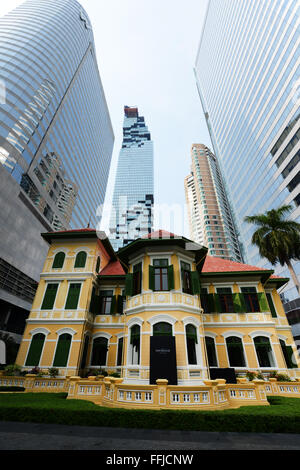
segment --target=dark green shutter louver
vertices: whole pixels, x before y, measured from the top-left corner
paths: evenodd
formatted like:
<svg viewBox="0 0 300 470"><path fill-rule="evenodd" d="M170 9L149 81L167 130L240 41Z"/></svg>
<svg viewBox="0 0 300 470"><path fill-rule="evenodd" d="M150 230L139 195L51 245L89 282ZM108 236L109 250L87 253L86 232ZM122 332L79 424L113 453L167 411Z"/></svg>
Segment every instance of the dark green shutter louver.
<svg viewBox="0 0 300 470"><path fill-rule="evenodd" d="M199 276L198 271L193 271L192 270L191 275L192 291L194 295L200 294L201 290L201 288Z"/></svg>
<svg viewBox="0 0 300 470"><path fill-rule="evenodd" d="M67 364L69 353L72 337L70 334L61 334L59 338L53 363L53 367L65 367Z"/></svg>
<svg viewBox="0 0 300 470"><path fill-rule="evenodd" d="M174 269L173 265L169 265L167 269L168 269L168 290L173 290L174 288Z"/></svg>
<svg viewBox="0 0 300 470"><path fill-rule="evenodd" d="M90 306L90 312L96 315L100 313L100 296L96 294L96 292L95 287L93 287L91 299Z"/></svg>
<svg viewBox="0 0 300 470"><path fill-rule="evenodd" d="M112 298L110 312L110 314L115 314L117 309L117 299L116 295L113 295Z"/></svg>
<svg viewBox="0 0 300 470"><path fill-rule="evenodd" d="M239 293L233 293L232 295L234 307L234 312L237 313L245 313L246 311L246 305L245 303L243 294Z"/></svg>
<svg viewBox="0 0 300 470"><path fill-rule="evenodd" d="M69 288L68 295L65 307L65 309L77 309L78 302L80 293L81 285L82 284L70 284Z"/></svg>
<svg viewBox="0 0 300 470"><path fill-rule="evenodd" d="M155 270L154 266L150 265L149 266L149 289L153 290L154 292L155 288Z"/></svg>
<svg viewBox="0 0 300 470"><path fill-rule="evenodd" d="M220 301L219 296L218 294L213 294L214 302L214 312L219 313L223 312L222 311L222 306Z"/></svg>
<svg viewBox="0 0 300 470"><path fill-rule="evenodd" d="M125 278L125 295L128 296L132 296L133 294L133 275L132 273L128 273Z"/></svg>
<svg viewBox="0 0 300 470"><path fill-rule="evenodd" d="M269 307L265 293L261 292L257 294L260 307L261 312L264 312L269 311Z"/></svg>
<svg viewBox="0 0 300 470"><path fill-rule="evenodd" d="M25 365L26 366L38 366L39 364L40 359L45 339L45 335L41 333L40 333L33 335L29 350Z"/></svg>
<svg viewBox="0 0 300 470"><path fill-rule="evenodd" d="M270 293L267 293L266 295L269 307L269 308L271 312L272 317L276 318L277 316L276 310L273 302L272 297Z"/></svg>
<svg viewBox="0 0 300 470"><path fill-rule="evenodd" d="M83 268L85 267L87 255L86 252L82 251L78 253L75 260L75 263L74 267L77 268Z"/></svg>
<svg viewBox="0 0 300 470"><path fill-rule="evenodd" d="M215 313L216 311L216 307L214 299L215 294L211 293L209 294L208 295L208 305L209 313Z"/></svg>
<svg viewBox="0 0 300 470"><path fill-rule="evenodd" d="M117 298L117 313L122 314L123 314L123 308L124 296L122 295L118 295Z"/></svg>
<svg viewBox="0 0 300 470"><path fill-rule="evenodd" d="M96 267L96 271L98 274L100 267L100 257L97 258Z"/></svg>
<svg viewBox="0 0 300 470"><path fill-rule="evenodd" d="M54 304L58 287L58 284L48 284L46 290L41 308L42 309L53 309Z"/></svg>
<svg viewBox="0 0 300 470"><path fill-rule="evenodd" d="M62 268L64 263L65 258L65 254L64 252L60 252L56 254L53 263L52 268Z"/></svg>

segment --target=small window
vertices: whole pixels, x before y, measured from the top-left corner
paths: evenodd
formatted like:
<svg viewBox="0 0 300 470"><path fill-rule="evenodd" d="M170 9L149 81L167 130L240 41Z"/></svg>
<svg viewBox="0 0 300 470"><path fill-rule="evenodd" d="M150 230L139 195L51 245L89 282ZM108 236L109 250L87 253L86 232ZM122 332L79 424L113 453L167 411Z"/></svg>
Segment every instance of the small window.
<svg viewBox="0 0 300 470"><path fill-rule="evenodd" d="M267 337L260 336L255 338L254 337L254 342L258 360L260 368L261 367L275 367L275 363L274 361L272 349L269 338Z"/></svg>
<svg viewBox="0 0 300 470"><path fill-rule="evenodd" d="M96 264L96 272L99 273L100 265L100 261L101 261L99 256L98 256Z"/></svg>
<svg viewBox="0 0 300 470"><path fill-rule="evenodd" d="M131 356L131 364L139 364L140 360L140 327L139 325L135 325L131 327L130 332L130 336Z"/></svg>
<svg viewBox="0 0 300 470"><path fill-rule="evenodd" d="M46 290L41 308L42 309L50 310L53 309L54 304L58 287L58 284L50 283L52 284L48 284Z"/></svg>
<svg viewBox="0 0 300 470"><path fill-rule="evenodd" d="M181 262L181 273L182 287L182 291L185 293L192 294L192 290L191 273L191 265L185 262Z"/></svg>
<svg viewBox="0 0 300 470"><path fill-rule="evenodd" d="M157 291L167 291L168 289L168 259L157 259L153 261L154 271L154 290Z"/></svg>
<svg viewBox="0 0 300 470"><path fill-rule="evenodd" d="M141 293L142 277L142 263L139 263L133 266L133 295L137 295Z"/></svg>
<svg viewBox="0 0 300 470"><path fill-rule="evenodd" d="M219 298L221 310L222 313L231 313L235 311L234 306L232 293L231 288L217 288L217 293Z"/></svg>
<svg viewBox="0 0 300 470"><path fill-rule="evenodd" d="M69 355L70 346L71 346L72 337L71 335L66 333L59 336L55 356L53 363L53 367L65 367L67 364L68 359Z"/></svg>
<svg viewBox="0 0 300 470"><path fill-rule="evenodd" d="M74 267L77 268L84 268L86 263L87 255L88 254L84 251L80 251L76 256L75 263Z"/></svg>
<svg viewBox="0 0 300 470"><path fill-rule="evenodd" d="M244 356L244 352L242 340L238 337L228 337L226 340L228 354L230 367L245 367L246 365Z"/></svg>
<svg viewBox="0 0 300 470"><path fill-rule="evenodd" d="M217 367L217 358L216 351L215 342L214 338L206 336L205 339L207 355L207 358L209 367Z"/></svg>
<svg viewBox="0 0 300 470"><path fill-rule="evenodd" d="M109 314L111 313L113 297L113 290L102 290L104 291L100 291L100 296L101 300L100 305L100 314Z"/></svg>
<svg viewBox="0 0 300 470"><path fill-rule="evenodd" d="M30 346L28 354L25 365L28 366L38 366L39 364L40 359L43 347L45 340L45 335L41 333L36 333L38 334L33 335Z"/></svg>
<svg viewBox="0 0 300 470"><path fill-rule="evenodd" d="M65 258L65 254L64 252L60 252L56 254L53 263L52 268L62 268L64 263Z"/></svg>
<svg viewBox="0 0 300 470"><path fill-rule="evenodd" d="M255 287L241 287L241 291L243 294L246 306L247 312L259 312L261 311L258 298L257 292Z"/></svg>
<svg viewBox="0 0 300 470"><path fill-rule="evenodd" d="M108 339L103 337L99 337L94 339L93 344L92 356L91 365L94 366L104 366L106 365L108 346Z"/></svg>
<svg viewBox="0 0 300 470"><path fill-rule="evenodd" d="M69 289L65 307L65 309L77 309L79 298L81 288L81 284L79 283L71 283L69 287Z"/></svg>
<svg viewBox="0 0 300 470"><path fill-rule="evenodd" d="M186 338L187 348L188 360L188 364L192 365L196 365L197 363L196 345L197 343L197 332L195 326L189 324L187 325L186 326Z"/></svg>

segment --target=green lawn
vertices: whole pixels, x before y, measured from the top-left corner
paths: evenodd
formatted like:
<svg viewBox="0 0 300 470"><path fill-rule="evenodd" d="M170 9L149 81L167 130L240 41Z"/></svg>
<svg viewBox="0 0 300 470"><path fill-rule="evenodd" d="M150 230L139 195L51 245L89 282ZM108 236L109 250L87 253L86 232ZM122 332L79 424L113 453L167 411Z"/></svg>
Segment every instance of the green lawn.
<svg viewBox="0 0 300 470"><path fill-rule="evenodd" d="M76 425L160 429L167 429L238 432L257 432L300 433L300 398L268 397L271 406L243 407L234 410L212 411L178 410L144 410L112 409L98 406L89 401L79 400L66 400L66 393L0 393L0 421L15 421L49 423Z"/></svg>

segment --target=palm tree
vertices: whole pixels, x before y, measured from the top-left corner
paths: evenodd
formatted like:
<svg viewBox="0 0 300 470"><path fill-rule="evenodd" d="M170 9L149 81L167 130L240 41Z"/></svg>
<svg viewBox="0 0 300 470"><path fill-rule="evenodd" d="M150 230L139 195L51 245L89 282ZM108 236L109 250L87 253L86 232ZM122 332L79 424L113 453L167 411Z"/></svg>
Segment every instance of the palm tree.
<svg viewBox="0 0 300 470"><path fill-rule="evenodd" d="M244 217L244 221L254 224L258 226L257 230L252 234L252 243L258 246L260 255L266 258L273 266L279 262L282 266L286 263L299 295L300 293L300 283L297 277L291 262L292 259L300 260L300 224L294 221L288 220L284 216L292 211L292 205L283 205L277 209L273 209L263 214Z"/></svg>

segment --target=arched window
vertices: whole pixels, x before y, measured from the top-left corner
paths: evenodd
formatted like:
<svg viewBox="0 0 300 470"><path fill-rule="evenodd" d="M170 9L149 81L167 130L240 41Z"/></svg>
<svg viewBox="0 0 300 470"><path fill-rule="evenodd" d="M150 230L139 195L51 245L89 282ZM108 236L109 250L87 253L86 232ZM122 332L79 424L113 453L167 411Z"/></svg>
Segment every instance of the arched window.
<svg viewBox="0 0 300 470"><path fill-rule="evenodd" d="M205 339L207 355L208 363L209 367L216 367L218 366L217 359L216 351L215 342L214 338L206 336Z"/></svg>
<svg viewBox="0 0 300 470"><path fill-rule="evenodd" d="M98 256L96 264L96 271L98 274L100 267L100 263L101 261L99 256Z"/></svg>
<svg viewBox="0 0 300 470"><path fill-rule="evenodd" d="M72 338L71 334L66 333L60 335L58 341L55 355L53 363L53 367L65 367L67 364Z"/></svg>
<svg viewBox="0 0 300 470"><path fill-rule="evenodd" d="M136 365L140 363L140 327L139 325L135 325L131 327L130 332L130 360L131 364L136 364Z"/></svg>
<svg viewBox="0 0 300 470"><path fill-rule="evenodd" d="M84 268L86 263L87 253L84 251L80 251L76 256L75 263L74 267L77 268Z"/></svg>
<svg viewBox="0 0 300 470"><path fill-rule="evenodd" d="M45 334L41 333L36 333L38 334L33 335L30 346L26 361L25 366L38 366L40 361L42 351L45 339Z"/></svg>
<svg viewBox="0 0 300 470"><path fill-rule="evenodd" d="M65 254L64 252L60 252L56 254L52 265L52 268L62 268L64 263L65 258Z"/></svg>
<svg viewBox="0 0 300 470"><path fill-rule="evenodd" d="M226 341L229 363L231 367L244 367L246 366L242 341L239 337L235 337L233 336L227 338Z"/></svg>
<svg viewBox="0 0 300 470"><path fill-rule="evenodd" d="M275 363L273 355L272 349L269 338L267 337L262 336L258 336L254 338L254 342L258 360L260 368L261 367L275 367Z"/></svg>
<svg viewBox="0 0 300 470"><path fill-rule="evenodd" d="M105 366L106 364L107 359L108 343L108 339L103 337L99 337L94 339L93 344L92 356L91 365L96 366Z"/></svg>
<svg viewBox="0 0 300 470"><path fill-rule="evenodd" d="M160 322L153 325L153 336L172 336L172 325L166 322Z"/></svg>
<svg viewBox="0 0 300 470"><path fill-rule="evenodd" d="M196 343L197 345L197 333L196 328L192 324L188 324L187 326L186 324L186 338L187 348L188 360L188 364L193 365L197 364Z"/></svg>

